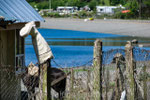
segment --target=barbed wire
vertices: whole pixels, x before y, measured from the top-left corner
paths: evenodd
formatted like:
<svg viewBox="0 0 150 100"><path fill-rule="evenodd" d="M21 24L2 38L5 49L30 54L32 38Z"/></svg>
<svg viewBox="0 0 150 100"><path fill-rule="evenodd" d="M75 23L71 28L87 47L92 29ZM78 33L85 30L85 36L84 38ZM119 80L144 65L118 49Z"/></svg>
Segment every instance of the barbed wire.
<svg viewBox="0 0 150 100"><path fill-rule="evenodd" d="M73 67L85 67L90 63L92 63L95 58L92 59L83 64L76 66ZM53 59L52 61L53 61L55 65L59 68L64 68L64 66L59 64Z"/></svg>
<svg viewBox="0 0 150 100"><path fill-rule="evenodd" d="M63 68L63 66L59 64L58 64L54 59L52 60L57 67L62 68Z"/></svg>

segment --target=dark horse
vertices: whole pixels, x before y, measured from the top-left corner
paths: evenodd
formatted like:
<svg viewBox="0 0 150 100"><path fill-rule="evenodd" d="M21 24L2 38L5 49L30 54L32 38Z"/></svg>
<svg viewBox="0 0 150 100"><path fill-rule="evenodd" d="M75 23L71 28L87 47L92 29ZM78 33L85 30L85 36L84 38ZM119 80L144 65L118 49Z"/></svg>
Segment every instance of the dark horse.
<svg viewBox="0 0 150 100"><path fill-rule="evenodd" d="M28 69L31 67L27 68L26 67L26 71L22 76L22 78L23 82L27 89L29 96L32 96L35 100L35 94L34 96L35 91L35 87L39 87L39 73L38 75L36 72L32 72L32 73L36 73L36 74L34 76L33 74L31 75L29 71L32 71ZM60 98L58 99L63 100L63 98L65 95L66 82L66 78L64 78L57 83L50 87L52 87L57 93L58 91L59 97ZM61 77L66 75L63 71L57 68L51 68L50 73L50 81L52 82L60 78L61 78Z"/></svg>

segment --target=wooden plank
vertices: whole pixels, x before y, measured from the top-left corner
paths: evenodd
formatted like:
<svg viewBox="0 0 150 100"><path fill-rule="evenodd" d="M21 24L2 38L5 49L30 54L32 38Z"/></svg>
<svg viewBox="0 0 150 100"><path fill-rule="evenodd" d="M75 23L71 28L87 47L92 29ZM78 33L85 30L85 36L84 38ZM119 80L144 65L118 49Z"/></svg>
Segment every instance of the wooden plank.
<svg viewBox="0 0 150 100"><path fill-rule="evenodd" d="M1 38L2 32L0 30L0 69L1 67L1 52L2 54L1 49L2 47L1 42L2 44ZM0 100L1 98L1 90L2 92L1 85L1 68L0 71Z"/></svg>
<svg viewBox="0 0 150 100"><path fill-rule="evenodd" d="M58 79L51 82L51 86L55 85L56 84L65 78L70 74L72 73L70 72L65 75L59 78Z"/></svg>
<svg viewBox="0 0 150 100"><path fill-rule="evenodd" d="M0 30L12 30L19 29L23 28L26 23L13 23L15 24L10 24L5 27L7 28L0 27ZM40 22L36 22L35 21L36 27L40 27Z"/></svg>
<svg viewBox="0 0 150 100"><path fill-rule="evenodd" d="M14 73L16 71L14 70L15 66L14 67L15 63L15 30L4 30L0 32L2 33L1 36L1 63L5 69L6 69L8 70L3 70L1 71L3 76L1 79L3 80L0 84L4 85L3 86L2 88L1 86L1 91L5 90L3 89L4 87L7 91L7 94L9 94L9 96L7 95L3 95L4 92L1 92L3 96L2 98L7 100L7 99L11 98L12 99L20 99L20 96L18 96L21 92L20 93L21 88L20 84L20 80L18 77L17 79ZM11 69L11 71L9 70L7 69Z"/></svg>
<svg viewBox="0 0 150 100"><path fill-rule="evenodd" d="M7 43L8 45L7 40L7 34L8 36L7 31L0 31L2 32L1 37L1 64L3 65L7 65L7 56L8 58L7 51Z"/></svg>
<svg viewBox="0 0 150 100"><path fill-rule="evenodd" d="M12 66L14 69L15 72L15 30L10 30L8 31L7 32L8 36L7 37L7 43L8 41L7 49L8 47L7 53L9 56L7 58L7 64Z"/></svg>
<svg viewBox="0 0 150 100"><path fill-rule="evenodd" d="M94 77L93 84L93 94L94 100L102 100L103 99L102 96L102 41L98 39L94 42L94 59L93 66L94 64L93 68L94 67L93 71L94 73L93 77L94 75L93 79Z"/></svg>
<svg viewBox="0 0 150 100"><path fill-rule="evenodd" d="M2 58L1 60L2 56L2 48L1 50L2 46L2 38L1 40L2 31L0 31L0 65L2 64L2 60L1 62ZM1 67L2 66L0 66L0 67Z"/></svg>

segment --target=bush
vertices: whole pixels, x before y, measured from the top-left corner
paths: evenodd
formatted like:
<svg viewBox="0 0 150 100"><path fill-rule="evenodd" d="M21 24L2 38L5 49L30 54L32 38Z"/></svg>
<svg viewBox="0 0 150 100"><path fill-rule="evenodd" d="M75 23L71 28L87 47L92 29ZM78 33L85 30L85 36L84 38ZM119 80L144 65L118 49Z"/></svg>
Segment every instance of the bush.
<svg viewBox="0 0 150 100"><path fill-rule="evenodd" d="M49 7L49 2L48 1L44 1L44 2L37 3L37 7L39 10L44 9L48 9Z"/></svg>
<svg viewBox="0 0 150 100"><path fill-rule="evenodd" d="M29 4L33 7L38 3L35 2L29 2Z"/></svg>
<svg viewBox="0 0 150 100"><path fill-rule="evenodd" d="M137 16L135 16L135 14L131 11L132 12L126 13L116 12L113 17L115 18L122 19L130 19L137 18Z"/></svg>
<svg viewBox="0 0 150 100"><path fill-rule="evenodd" d="M55 18L61 17L58 12L50 12L52 13L47 13L47 16L50 17L57 17Z"/></svg>
<svg viewBox="0 0 150 100"><path fill-rule="evenodd" d="M113 15L109 14L102 14L100 15L96 15L97 20L98 19L102 19L106 18L109 19L110 18L111 19Z"/></svg>
<svg viewBox="0 0 150 100"><path fill-rule="evenodd" d="M95 13L91 11L92 12L81 10L83 11L79 11L77 14L78 17L81 18L93 17L95 14Z"/></svg>
<svg viewBox="0 0 150 100"><path fill-rule="evenodd" d="M40 11L42 9L48 9L49 7L49 2L47 1L42 2L38 3L34 2L29 2L32 7L38 9Z"/></svg>
<svg viewBox="0 0 150 100"><path fill-rule="evenodd" d="M63 14L61 15L57 12L50 12L48 13L44 16L49 17L59 18L62 17L70 17L70 14Z"/></svg>

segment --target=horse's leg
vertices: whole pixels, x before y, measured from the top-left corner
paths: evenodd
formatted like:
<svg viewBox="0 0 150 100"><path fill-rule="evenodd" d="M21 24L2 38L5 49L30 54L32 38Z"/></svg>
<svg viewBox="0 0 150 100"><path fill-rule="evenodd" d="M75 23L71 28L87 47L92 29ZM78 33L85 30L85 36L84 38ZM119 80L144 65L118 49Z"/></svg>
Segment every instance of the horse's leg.
<svg viewBox="0 0 150 100"><path fill-rule="evenodd" d="M36 100L35 95L34 97L35 89L35 88L31 86L27 88L28 93L29 95L29 99L27 100Z"/></svg>
<svg viewBox="0 0 150 100"><path fill-rule="evenodd" d="M65 93L64 92L66 91L61 91L57 94L59 94L59 100L64 100Z"/></svg>
<svg viewBox="0 0 150 100"><path fill-rule="evenodd" d="M28 93L28 100L32 100L32 91L29 89L27 89Z"/></svg>
<svg viewBox="0 0 150 100"><path fill-rule="evenodd" d="M59 92L59 99L62 100L64 99L65 95L66 83L66 78L61 81L61 86L62 86L60 91Z"/></svg>
<svg viewBox="0 0 150 100"><path fill-rule="evenodd" d="M35 89L34 87L33 94L31 95L35 95L33 97L33 100L36 100Z"/></svg>
<svg viewBox="0 0 150 100"><path fill-rule="evenodd" d="M35 91L33 88L30 92L30 99L28 100L36 100Z"/></svg>

